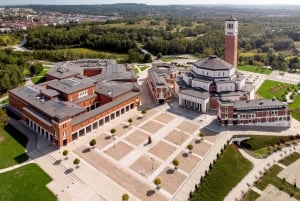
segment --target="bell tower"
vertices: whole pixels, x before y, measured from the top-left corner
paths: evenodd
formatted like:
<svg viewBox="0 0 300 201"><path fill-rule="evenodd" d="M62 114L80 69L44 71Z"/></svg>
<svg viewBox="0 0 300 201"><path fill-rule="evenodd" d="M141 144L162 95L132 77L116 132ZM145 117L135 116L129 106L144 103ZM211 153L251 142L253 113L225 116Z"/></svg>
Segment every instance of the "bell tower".
<svg viewBox="0 0 300 201"><path fill-rule="evenodd" d="M237 59L238 47L238 23L237 19L231 16L230 18L225 21L225 54L224 52L225 57L225 61L231 64L236 68L237 68L237 64L238 58Z"/></svg>

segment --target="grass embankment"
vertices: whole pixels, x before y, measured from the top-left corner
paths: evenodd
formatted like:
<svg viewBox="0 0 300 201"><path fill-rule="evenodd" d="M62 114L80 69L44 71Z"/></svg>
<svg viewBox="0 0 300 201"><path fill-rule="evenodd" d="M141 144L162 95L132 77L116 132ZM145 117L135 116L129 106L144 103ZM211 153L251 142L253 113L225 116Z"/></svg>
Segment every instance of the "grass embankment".
<svg viewBox="0 0 300 201"><path fill-rule="evenodd" d="M238 136L241 137L250 137L250 139L241 143L242 148L246 148L251 155L257 158L263 158L279 148L286 146L285 144L291 143L296 140L297 140L296 137L288 136L268 136L256 135L253 135L249 136Z"/></svg>
<svg viewBox="0 0 300 201"><path fill-rule="evenodd" d="M281 172L283 168L282 168L277 165L275 165L269 169L262 177L261 179L256 182L255 186L261 190L263 190L270 184L274 185L276 187L280 190L285 192L291 196L293 196L298 200L300 200L300 189L299 189L288 183L283 179L280 179L277 175Z"/></svg>
<svg viewBox="0 0 300 201"><path fill-rule="evenodd" d="M4 129L0 129L0 169L12 166L16 164L21 163L27 160L29 158L28 157L25 153L25 147L27 142L27 138L20 133L16 129L9 125L7 125Z"/></svg>
<svg viewBox="0 0 300 201"><path fill-rule="evenodd" d="M293 163L299 159L300 159L300 153L296 152L295 152L290 155L279 161L281 163L286 166L288 166Z"/></svg>
<svg viewBox="0 0 300 201"><path fill-rule="evenodd" d="M269 75L272 71L273 70L257 66L251 65L239 65L238 68L238 70L246 71L256 73L264 74Z"/></svg>
<svg viewBox="0 0 300 201"><path fill-rule="evenodd" d="M245 195L240 201L255 201L259 196L260 198L260 195L252 190L249 190Z"/></svg>
<svg viewBox="0 0 300 201"><path fill-rule="evenodd" d="M44 68L39 74L31 78L31 80L33 83L34 84L38 84L46 81L46 80L45 76L50 69L51 68Z"/></svg>
<svg viewBox="0 0 300 201"><path fill-rule="evenodd" d="M11 201L42 201L40 200L47 201L54 201L57 199L55 196L46 186L52 179L44 172L43 172L41 168L35 164L30 164L19 168L12 171L0 174L0 200Z"/></svg>
<svg viewBox="0 0 300 201"><path fill-rule="evenodd" d="M251 170L253 166L251 162L250 162L241 155L234 145L229 145L224 152L212 167L207 176L203 180L198 189L194 194L190 200L193 201L222 201L224 198L230 191L233 187L237 185L240 180Z"/></svg>
<svg viewBox="0 0 300 201"><path fill-rule="evenodd" d="M289 104L288 107L290 110L293 117L299 121L300 121L300 95L299 95L295 92L300 89L300 87L296 85L279 82L271 80L266 80L257 91L257 94L262 97L268 99L275 97L279 100L284 101L285 97L285 95L289 92L293 92L294 94L294 98L293 103Z"/></svg>

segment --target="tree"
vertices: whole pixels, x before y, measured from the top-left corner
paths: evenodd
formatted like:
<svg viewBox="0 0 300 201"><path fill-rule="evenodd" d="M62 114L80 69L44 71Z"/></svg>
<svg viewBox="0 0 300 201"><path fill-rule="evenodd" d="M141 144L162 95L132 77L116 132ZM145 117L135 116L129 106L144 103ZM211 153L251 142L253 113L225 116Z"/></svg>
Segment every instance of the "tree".
<svg viewBox="0 0 300 201"><path fill-rule="evenodd" d="M157 189L161 188L159 186L161 183L161 179L159 178L155 178L154 181L154 183L157 187Z"/></svg>
<svg viewBox="0 0 300 201"><path fill-rule="evenodd" d="M30 69L30 73L33 75L36 75L40 73L43 69L43 67L42 63L35 63L31 65L29 71Z"/></svg>
<svg viewBox="0 0 300 201"><path fill-rule="evenodd" d="M140 112L144 115L147 113L147 110L145 109ZM299 83L300 84L300 83ZM300 85L299 86L300 86Z"/></svg>
<svg viewBox="0 0 300 201"><path fill-rule="evenodd" d="M201 132L200 131L199 136L201 139L202 141L203 137L205 137L205 133Z"/></svg>
<svg viewBox="0 0 300 201"><path fill-rule="evenodd" d="M122 195L122 201L128 201L129 199L129 195L125 193L125 194Z"/></svg>
<svg viewBox="0 0 300 201"><path fill-rule="evenodd" d="M63 152L63 156L65 156L66 158L64 159L67 159L67 154L68 156L69 151L68 150L64 150Z"/></svg>
<svg viewBox="0 0 300 201"><path fill-rule="evenodd" d="M116 129L112 128L110 131L113 136L116 132Z"/></svg>
<svg viewBox="0 0 300 201"><path fill-rule="evenodd" d="M175 169L177 169L179 164L179 163L178 159L174 159L172 162L175 167Z"/></svg>
<svg viewBox="0 0 300 201"><path fill-rule="evenodd" d="M190 152L191 154L193 147L193 146L194 145L191 144L187 145L187 148Z"/></svg>
<svg viewBox="0 0 300 201"><path fill-rule="evenodd" d="M157 59L159 59L163 56L161 52L160 51L157 55Z"/></svg>
<svg viewBox="0 0 300 201"><path fill-rule="evenodd" d="M152 62L152 58L150 54L148 54L148 53L144 55L144 57L143 62L148 63Z"/></svg>
<svg viewBox="0 0 300 201"><path fill-rule="evenodd" d="M131 125L133 121L132 118L129 118L128 121L129 124Z"/></svg>
<svg viewBox="0 0 300 201"><path fill-rule="evenodd" d="M79 167L80 161L77 157L75 160L74 158L73 164L77 166L75 167Z"/></svg>
<svg viewBox="0 0 300 201"><path fill-rule="evenodd" d="M96 140L94 139L92 139L89 144L90 144L90 146L94 148L94 147L96 144Z"/></svg>
<svg viewBox="0 0 300 201"><path fill-rule="evenodd" d="M7 124L8 122L8 116L5 110L5 109L0 108L0 128L4 128Z"/></svg>

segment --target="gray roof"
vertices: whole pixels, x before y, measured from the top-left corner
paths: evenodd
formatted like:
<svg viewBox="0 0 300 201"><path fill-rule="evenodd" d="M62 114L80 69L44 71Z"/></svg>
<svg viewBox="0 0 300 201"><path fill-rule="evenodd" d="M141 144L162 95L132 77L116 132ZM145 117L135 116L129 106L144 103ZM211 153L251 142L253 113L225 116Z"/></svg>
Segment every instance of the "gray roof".
<svg viewBox="0 0 300 201"><path fill-rule="evenodd" d="M51 89L44 89L39 92L42 92L40 93L49 97L54 97L59 95L60 93L58 91Z"/></svg>
<svg viewBox="0 0 300 201"><path fill-rule="evenodd" d="M185 90L181 90L180 93L186 95L202 99L205 100L203 99L208 99L210 96L211 95L207 92L202 92L197 90L189 89L183 89Z"/></svg>
<svg viewBox="0 0 300 201"><path fill-rule="evenodd" d="M228 70L234 68L234 66L232 64L228 63L225 61L221 59L214 55L211 56L207 58L190 63L197 67L202 69L213 70L213 71L220 70Z"/></svg>
<svg viewBox="0 0 300 201"><path fill-rule="evenodd" d="M75 104L70 102L55 101L50 99L48 99L41 94L40 95L40 90L44 88L38 85L33 85L35 86L28 86L17 88L9 91L13 94L14 94L25 101L25 102L29 103L34 106L35 106L35 110L51 118L55 117L56 116L61 113L66 113L64 114L71 116L69 117L75 116L81 113L87 111L83 108L82 108Z"/></svg>
<svg viewBox="0 0 300 201"><path fill-rule="evenodd" d="M131 92L127 94L123 96L122 96L116 100L112 102L107 103L95 109L85 113L72 119L72 125L74 126L79 124L99 114L108 110L113 107L118 105L136 96L140 95L140 92Z"/></svg>
<svg viewBox="0 0 300 201"><path fill-rule="evenodd" d="M72 94L72 93L86 89L95 85L96 84L89 83L85 83L81 81L83 80L77 79L73 77L74 78L70 78L61 80L53 80L42 84L47 84L47 86L60 92L67 94Z"/></svg>
<svg viewBox="0 0 300 201"><path fill-rule="evenodd" d="M282 102L275 99L265 99L261 100L256 100L244 101L240 101L234 102L234 109L237 110L252 110L263 109L282 108L286 108L286 104Z"/></svg>
<svg viewBox="0 0 300 201"><path fill-rule="evenodd" d="M155 70L151 68L151 69L148 70L148 73L151 79L153 84L157 87L161 86L162 87L166 87L167 85L167 83L164 77L158 75Z"/></svg>
<svg viewBox="0 0 300 201"><path fill-rule="evenodd" d="M99 84L98 84L96 89L96 93L105 95L106 96L113 98L117 97L125 93L127 93L131 91L134 85L133 83L129 83L111 82L105 82L107 83Z"/></svg>
<svg viewBox="0 0 300 201"><path fill-rule="evenodd" d="M255 89L255 86L251 84L245 84L241 89L241 91L248 92L249 93Z"/></svg>
<svg viewBox="0 0 300 201"><path fill-rule="evenodd" d="M158 74L162 74L164 73L168 74L178 71L178 69L175 65L171 64L163 63L152 63L152 67L151 69L155 71Z"/></svg>
<svg viewBox="0 0 300 201"><path fill-rule="evenodd" d="M238 21L237 18L236 18L232 16L225 21Z"/></svg>

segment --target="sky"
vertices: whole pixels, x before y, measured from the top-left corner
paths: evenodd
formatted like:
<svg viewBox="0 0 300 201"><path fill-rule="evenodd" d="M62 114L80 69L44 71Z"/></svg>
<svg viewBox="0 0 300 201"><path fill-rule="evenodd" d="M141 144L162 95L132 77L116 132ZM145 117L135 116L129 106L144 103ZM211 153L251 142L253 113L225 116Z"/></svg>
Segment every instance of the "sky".
<svg viewBox="0 0 300 201"><path fill-rule="evenodd" d="M246 5L272 5L276 4L283 5L300 5L300 1L298 0L229 0L187 0L189 1L183 0L128 0L0 0L0 5L10 5L43 4L65 4L63 5L70 4L102 4L125 3L143 3L151 5L157 5L180 4L225 4Z"/></svg>

